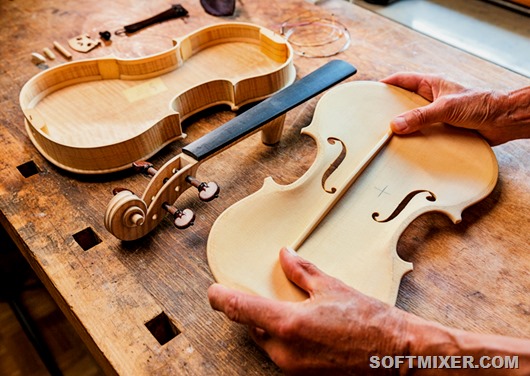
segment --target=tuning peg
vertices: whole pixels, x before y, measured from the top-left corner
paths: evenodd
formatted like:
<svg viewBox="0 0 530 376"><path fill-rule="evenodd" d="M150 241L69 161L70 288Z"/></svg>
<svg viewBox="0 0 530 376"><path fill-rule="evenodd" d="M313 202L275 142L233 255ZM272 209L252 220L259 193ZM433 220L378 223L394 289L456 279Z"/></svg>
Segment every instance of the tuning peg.
<svg viewBox="0 0 530 376"><path fill-rule="evenodd" d="M139 173L143 173L152 176L156 175L157 171L150 162L142 161L137 161L132 163L132 165L135 171Z"/></svg>
<svg viewBox="0 0 530 376"><path fill-rule="evenodd" d="M207 182L201 182L193 176L187 176L185 181L198 189L199 194L199 198L203 201L207 202L212 200L218 197L220 190L220 188L217 183L213 182L205 183Z"/></svg>
<svg viewBox="0 0 530 376"><path fill-rule="evenodd" d="M173 215L174 219L174 224L177 228L181 229L185 229L194 224L195 216L194 212L192 210L188 209L181 210L172 205L167 204L169 203L164 203L163 208L171 214Z"/></svg>

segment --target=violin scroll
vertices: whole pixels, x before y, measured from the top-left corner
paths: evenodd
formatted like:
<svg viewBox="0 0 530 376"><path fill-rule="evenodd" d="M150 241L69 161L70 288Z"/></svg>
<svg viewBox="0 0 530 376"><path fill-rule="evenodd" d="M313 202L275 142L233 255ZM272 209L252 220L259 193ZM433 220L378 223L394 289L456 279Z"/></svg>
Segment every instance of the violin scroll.
<svg viewBox="0 0 530 376"><path fill-rule="evenodd" d="M158 171L150 162L140 161L133 163L133 170L148 175L151 179L141 198L129 190L120 188L113 191L114 195L107 207L104 222L108 231L121 240L133 240L141 238L154 229L165 217L168 212L173 216L175 226L180 229L184 229L194 224L195 215L189 208L179 209L173 205L184 191L196 184L202 189L201 193L211 200L219 194L219 186L214 183L194 183L198 181L195 177L198 166L196 161L189 157L180 154L166 162Z"/></svg>
<svg viewBox="0 0 530 376"><path fill-rule="evenodd" d="M129 190L122 188L113 189L114 196L107 209L105 225L110 232L114 233L118 232L123 228L130 229L140 227L144 225L147 211L147 207L144 201ZM120 220L111 220L114 218L118 218ZM106 221L108 217L110 220Z"/></svg>

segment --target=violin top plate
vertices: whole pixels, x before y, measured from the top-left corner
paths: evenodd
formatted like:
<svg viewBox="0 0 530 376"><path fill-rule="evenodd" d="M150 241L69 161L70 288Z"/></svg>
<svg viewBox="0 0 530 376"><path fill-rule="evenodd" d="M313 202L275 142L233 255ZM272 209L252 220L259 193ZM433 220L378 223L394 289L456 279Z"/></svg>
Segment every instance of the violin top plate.
<svg viewBox="0 0 530 376"><path fill-rule="evenodd" d="M277 257L282 246L290 246L322 270L364 293L394 305L402 276L413 269L411 264L398 257L396 247L400 235L413 220L424 213L432 211L442 212L458 223L464 209L486 197L495 188L498 172L496 158L490 147L477 133L439 124L407 136L392 136L389 126L391 119L402 112L427 104L426 100L413 93L377 82L350 82L331 89L318 101L312 123L302 131L316 140L317 155L311 167L294 183L282 187L268 177L261 189L225 210L212 226L207 245L208 262L216 280L230 287L279 300L303 300L308 296L286 279Z"/></svg>

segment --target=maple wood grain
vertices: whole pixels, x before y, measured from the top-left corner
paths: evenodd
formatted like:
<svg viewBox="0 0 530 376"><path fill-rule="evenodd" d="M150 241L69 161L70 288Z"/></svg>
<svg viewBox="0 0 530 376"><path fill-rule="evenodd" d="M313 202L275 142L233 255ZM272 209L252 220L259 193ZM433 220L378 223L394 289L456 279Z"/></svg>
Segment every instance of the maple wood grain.
<svg viewBox="0 0 530 376"><path fill-rule="evenodd" d="M233 324L210 308L205 292L213 280L206 259L206 243L212 223L226 208L259 189L268 175L282 185L296 181L311 165L316 155L314 142L299 131L310 123L317 98L287 113L282 138L276 147L264 146L256 134L202 164L199 179L218 182L222 188L219 199L203 204L191 190L181 197L178 205L194 209L197 218L194 226L183 231L175 229L169 216L149 236L134 242L121 242L104 229L103 213L115 187L125 187L136 193L144 191L149 178L126 171L104 177L75 175L56 168L42 157L28 138L18 100L19 89L41 69L31 63L31 52L38 52L56 40L65 45L68 39L85 32L94 35L103 30L113 31L167 9L167 3L160 0L145 2L122 0L104 3L89 1L26 0L0 2L0 12L3 16L0 35L2 50L0 82L0 144L2 152L0 202L0 221L107 373L112 374L275 374L279 371L251 341L244 327ZM398 292L397 306L420 316L462 329L516 336L530 337L530 258L528 254L530 214L529 141L518 141L494 148L499 166L499 181L489 197L464 211L462 223L455 225L442 214L427 214L414 221L405 231L397 246L400 257L414 264L414 271L405 277ZM529 79L417 33L380 16L341 0L325 1L319 7L302 0L238 1L235 15L228 20L251 22L277 31L284 20L311 10L326 18L333 14L351 33L351 46L337 57L349 61L359 69L353 80L378 80L399 70L441 73L464 84L501 89L511 89L530 84ZM191 13L189 19L164 22L126 37L112 36L112 40L84 55L72 50L73 60L114 55L119 58L132 58L164 51L171 47L171 38L223 20L206 14L197 1L184 0L180 3ZM190 117L183 126L188 138L171 143L149 160L156 168L180 152L181 148L235 116L221 107ZM162 346L146 327L146 323L163 313L179 334ZM304 76L330 59L294 58L298 76ZM86 249L79 244L81 238L94 240L95 245ZM49 67L67 62L59 54Z"/></svg>

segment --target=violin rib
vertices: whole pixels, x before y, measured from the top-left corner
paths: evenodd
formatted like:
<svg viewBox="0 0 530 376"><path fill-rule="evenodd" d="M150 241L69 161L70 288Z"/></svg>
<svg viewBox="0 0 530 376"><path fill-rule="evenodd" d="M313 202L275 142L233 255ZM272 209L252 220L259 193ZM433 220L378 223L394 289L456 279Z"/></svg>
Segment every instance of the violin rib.
<svg viewBox="0 0 530 376"><path fill-rule="evenodd" d="M34 145L45 158L60 168L80 174L103 174L130 168L132 162L149 158L169 143L184 137L181 122L188 117L209 107L227 103L234 110L245 104L261 100L292 83L296 76L292 58L292 49L285 39L269 30L256 25L232 22L208 26L188 35L175 39L173 48L158 54L136 59L98 58L65 63L42 72L26 82L20 93L20 105L25 117L26 131ZM224 64L214 64L217 60Z"/></svg>

